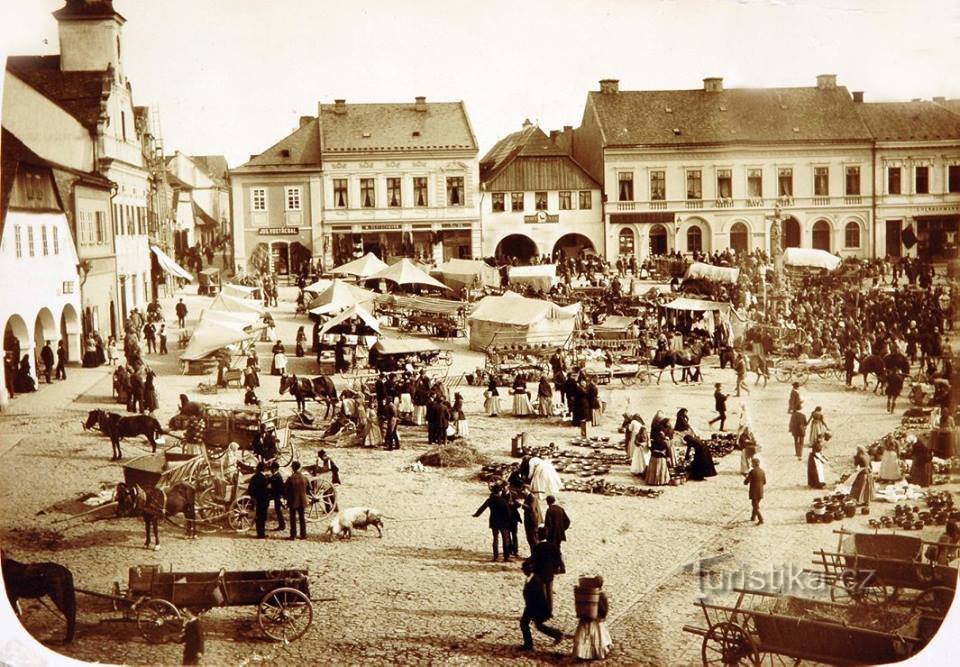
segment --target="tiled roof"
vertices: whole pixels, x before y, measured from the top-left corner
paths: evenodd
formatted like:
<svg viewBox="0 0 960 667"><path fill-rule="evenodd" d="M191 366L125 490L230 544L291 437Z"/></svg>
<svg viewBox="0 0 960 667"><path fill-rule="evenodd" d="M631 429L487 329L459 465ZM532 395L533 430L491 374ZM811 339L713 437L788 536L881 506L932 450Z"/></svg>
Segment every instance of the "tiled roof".
<svg viewBox="0 0 960 667"><path fill-rule="evenodd" d="M204 156L189 156L192 161L212 179L217 182L221 183L225 182L228 177L229 168L225 157L221 155L206 155Z"/></svg>
<svg viewBox="0 0 960 667"><path fill-rule="evenodd" d="M750 89L729 89L713 92L695 90L592 92L588 94L588 110L595 112L606 146L718 144L799 141L869 141L871 137L854 108L854 104L846 88L840 87L823 89L812 87Z"/></svg>
<svg viewBox="0 0 960 667"><path fill-rule="evenodd" d="M600 187L564 149L548 137L539 127L531 125L502 139L485 155L480 164L481 180L488 191L519 191L596 189Z"/></svg>
<svg viewBox="0 0 960 667"><path fill-rule="evenodd" d="M313 166L320 167L320 141L317 119L305 123L292 133L260 154L252 158L238 168L230 171L242 172L247 171L261 171L265 168L296 166L294 167Z"/></svg>
<svg viewBox="0 0 960 667"><path fill-rule="evenodd" d="M934 101L940 106L956 114L960 114L960 99L939 99Z"/></svg>
<svg viewBox="0 0 960 667"><path fill-rule="evenodd" d="M376 151L458 149L477 150L477 145L462 101L449 103L425 103L425 110L419 112L414 103L345 104L346 113L337 113L335 105L321 105L321 121L324 153Z"/></svg>
<svg viewBox="0 0 960 667"><path fill-rule="evenodd" d="M192 202L193 211L196 222L196 224L218 226L218 222L211 216L200 206L196 202Z"/></svg>
<svg viewBox="0 0 960 667"><path fill-rule="evenodd" d="M856 105L857 110L876 141L898 141L951 139L960 140L960 116L930 101L915 101L917 102L865 103Z"/></svg>
<svg viewBox="0 0 960 667"><path fill-rule="evenodd" d="M59 20L84 19L95 19L117 17L122 21L125 20L114 10L112 0L66 0L66 5L52 14Z"/></svg>
<svg viewBox="0 0 960 667"><path fill-rule="evenodd" d="M53 101L69 113L91 131L95 131L100 113L104 74L100 71L60 71L60 55L51 56L8 56L6 65L7 69L39 92Z"/></svg>

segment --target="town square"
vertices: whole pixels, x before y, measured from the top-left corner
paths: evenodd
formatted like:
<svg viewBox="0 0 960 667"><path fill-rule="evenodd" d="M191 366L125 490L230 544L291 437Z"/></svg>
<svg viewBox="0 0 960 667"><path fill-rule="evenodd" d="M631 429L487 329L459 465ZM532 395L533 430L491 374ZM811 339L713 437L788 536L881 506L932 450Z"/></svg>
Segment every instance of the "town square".
<svg viewBox="0 0 960 667"><path fill-rule="evenodd" d="M886 89L857 65L796 62L783 76L749 71L736 59L684 61L664 80L646 78L638 63L597 56L575 94L499 92L489 101L477 85L422 74L406 94L358 61L347 92L303 78L309 106L268 95L222 107L235 82L202 85L204 65L175 92L146 80L166 58L172 73L197 53L234 55L254 68L291 68L295 48L252 2L248 15L216 3L52 0L11 12L38 34L6 45L0 141L0 321L4 328L4 380L0 385L0 539L6 599L0 655L10 664L544 664L598 661L622 665L696 665L948 663L958 624L954 600L960 556L960 437L955 360L960 322L960 92L951 80L911 79L907 61ZM859 17L874 40L896 33L891 6L849 1L820 9L741 3L600 3L590 10L566 8L548 22L556 38L575 44L577 19L591 15L616 34L615 7L662 24L665 36L698 9L772 28L779 22ZM367 17L383 48L338 46L370 63L419 52L400 35L439 4L412 3L407 17L383 4L272 2L298 36L310 21ZM424 57L442 60L478 9L464 7L439 20ZM210 33L237 40L217 49L158 22L222 20ZM491 57L491 72L513 58L540 58L534 42ZM549 45L540 69L560 67L570 55ZM901 60L933 58L920 46ZM236 130L259 122L256 138ZM477 38L498 31L479 21Z"/></svg>

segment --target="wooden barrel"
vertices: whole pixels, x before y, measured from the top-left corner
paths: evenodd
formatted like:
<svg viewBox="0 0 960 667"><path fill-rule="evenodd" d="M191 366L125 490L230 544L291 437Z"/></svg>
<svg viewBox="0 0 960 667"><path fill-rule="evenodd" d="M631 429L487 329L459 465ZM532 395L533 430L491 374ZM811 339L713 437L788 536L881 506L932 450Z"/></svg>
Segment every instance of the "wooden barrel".
<svg viewBox="0 0 960 667"><path fill-rule="evenodd" d="M594 620L598 618L598 608L601 590L597 588L583 588L579 586L574 586L575 600L575 608L577 617L584 620Z"/></svg>

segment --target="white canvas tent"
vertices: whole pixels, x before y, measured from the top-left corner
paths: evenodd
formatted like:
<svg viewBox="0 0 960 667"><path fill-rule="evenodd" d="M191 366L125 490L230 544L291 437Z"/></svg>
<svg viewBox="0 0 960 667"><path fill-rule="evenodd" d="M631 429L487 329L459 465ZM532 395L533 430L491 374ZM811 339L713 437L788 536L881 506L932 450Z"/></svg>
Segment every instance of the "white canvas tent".
<svg viewBox="0 0 960 667"><path fill-rule="evenodd" d="M241 299L248 299L253 297L258 288L255 287L228 283L222 285L221 293Z"/></svg>
<svg viewBox="0 0 960 667"><path fill-rule="evenodd" d="M316 294L320 294L330 287L330 285L335 281L328 279L320 279L313 283L312 283L304 288L304 292L311 292Z"/></svg>
<svg viewBox="0 0 960 667"><path fill-rule="evenodd" d="M152 252L156 255L159 265L167 272L176 277L189 281L193 281L193 276L183 268L156 246L151 246Z"/></svg>
<svg viewBox="0 0 960 667"><path fill-rule="evenodd" d="M452 289L460 289L465 286L469 288L473 286L495 288L500 286L500 276L497 269L480 260L451 259L437 267L432 273L439 275L439 279Z"/></svg>
<svg viewBox="0 0 960 667"><path fill-rule="evenodd" d="M360 319L366 325L378 333L380 333L380 325L376 318L371 314L361 305L354 305L323 324L319 331L319 335L323 335L336 326L355 317Z"/></svg>
<svg viewBox="0 0 960 667"><path fill-rule="evenodd" d="M202 323L210 322L222 324L250 331L257 329L261 329L266 327L259 315L255 313L237 312L233 312L218 310L204 309L200 315L199 322Z"/></svg>
<svg viewBox="0 0 960 667"><path fill-rule="evenodd" d="M387 267L385 263L372 253L368 253L362 257L335 268L329 272L333 274L344 275L353 275L362 278L367 278Z"/></svg>
<svg viewBox="0 0 960 667"><path fill-rule="evenodd" d="M716 282L737 283L739 276L739 269L716 266L700 262L695 262L689 266L684 279L704 279Z"/></svg>
<svg viewBox="0 0 960 667"><path fill-rule="evenodd" d="M730 304L728 303L699 299L683 297L678 297L663 306L665 308L677 310L683 310L703 312L704 311L718 311L724 313L730 311Z"/></svg>
<svg viewBox="0 0 960 667"><path fill-rule="evenodd" d="M373 347L374 350L384 355L403 354L413 354L423 352L435 351L440 349L436 343L428 339L414 338L406 338L402 339L392 338L381 338Z"/></svg>
<svg viewBox="0 0 960 667"><path fill-rule="evenodd" d="M213 301L210 305L209 309L229 312L254 313L261 316L265 311L256 300L240 298L221 292Z"/></svg>
<svg viewBox="0 0 960 667"><path fill-rule="evenodd" d="M512 285L516 284L525 285L530 285L545 292L551 289L557 282L556 269L556 265L552 264L540 264L542 265L521 266L511 267L509 271L508 283Z"/></svg>
<svg viewBox="0 0 960 667"><path fill-rule="evenodd" d="M338 279L331 281L330 286L315 298L309 305L309 313L316 315L333 313L356 304L368 303L375 300L377 296L374 292Z"/></svg>
<svg viewBox="0 0 960 667"><path fill-rule="evenodd" d="M252 334L246 332L240 327L215 320L208 320L199 324L192 335L187 347L181 355L181 360L191 361L201 359L222 348L239 343L252 337Z"/></svg>
<svg viewBox="0 0 960 667"><path fill-rule="evenodd" d="M831 271L836 269L842 263L840 258L826 251L817 249L805 248L795 248L791 247L784 250L783 259L785 265L806 267L824 269Z"/></svg>
<svg viewBox="0 0 960 667"><path fill-rule="evenodd" d="M368 279L375 280L380 279L390 281L400 285L417 284L448 289L448 287L419 268L413 262L406 258L402 259L370 276Z"/></svg>
<svg viewBox="0 0 960 667"><path fill-rule="evenodd" d="M483 350L490 346L509 343L533 345L563 343L572 334L580 308L580 303L562 307L548 301L523 297L510 291L501 296L487 296L478 303L469 317L470 349Z"/></svg>

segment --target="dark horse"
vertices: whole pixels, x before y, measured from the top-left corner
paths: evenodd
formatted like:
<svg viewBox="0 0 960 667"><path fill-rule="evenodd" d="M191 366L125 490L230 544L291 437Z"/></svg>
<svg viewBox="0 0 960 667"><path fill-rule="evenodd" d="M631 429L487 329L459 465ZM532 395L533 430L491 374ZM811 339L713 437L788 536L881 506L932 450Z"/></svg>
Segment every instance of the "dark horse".
<svg viewBox="0 0 960 667"><path fill-rule="evenodd" d="M323 419L329 418L335 411L335 407L339 397L336 387L331 378L324 376L320 376L313 378L299 378L296 374L291 375L282 375L280 383L279 394L282 395L289 391L297 401L298 407L302 412L305 408L305 401L309 398L326 405Z"/></svg>
<svg viewBox="0 0 960 667"><path fill-rule="evenodd" d="M877 378L877 383L874 389L875 394L885 385L887 372L892 369L900 370L908 378L911 369L909 359L904 355L898 352L894 352L881 357L875 354L871 354L863 358L860 363L859 374L863 374L864 384L864 390L868 389L868 376L873 373Z"/></svg>
<svg viewBox="0 0 960 667"><path fill-rule="evenodd" d="M117 487L115 499L118 504L117 513L122 516L133 516L138 512L142 514L145 530L145 548L149 548L151 543L151 530L156 545L154 549L159 549L159 523L160 519L182 514L186 520L185 528L188 539L195 539L197 535L195 522L197 518L196 505L196 490L186 483L178 483L167 489L162 490L155 487L146 491L136 484L129 486L121 482Z"/></svg>
<svg viewBox="0 0 960 667"><path fill-rule="evenodd" d="M19 616L21 610L17 601L21 598L39 599L45 596L49 597L64 616L67 624L65 642L71 642L74 637L76 625L76 603L73 576L70 570L60 564L49 562L26 564L2 556L2 573L7 597Z"/></svg>
<svg viewBox="0 0 960 667"><path fill-rule="evenodd" d="M110 460L119 460L122 456L120 441L126 437L146 436L155 454L157 446L156 437L164 433L160 422L155 418L148 415L122 416L116 413L98 409L89 411L88 417L83 426L85 430L98 427L101 432L110 437L113 450L113 455Z"/></svg>
<svg viewBox="0 0 960 667"><path fill-rule="evenodd" d="M657 377L657 384L659 384L664 370L668 367L670 368L672 381L677 384L674 374L674 366L680 366L683 370L681 381L688 382L692 379L702 383L702 375L700 367L703 351L703 345L698 341L693 341L688 348L681 350L658 350L650 363L660 371Z"/></svg>

